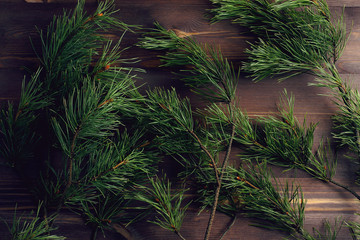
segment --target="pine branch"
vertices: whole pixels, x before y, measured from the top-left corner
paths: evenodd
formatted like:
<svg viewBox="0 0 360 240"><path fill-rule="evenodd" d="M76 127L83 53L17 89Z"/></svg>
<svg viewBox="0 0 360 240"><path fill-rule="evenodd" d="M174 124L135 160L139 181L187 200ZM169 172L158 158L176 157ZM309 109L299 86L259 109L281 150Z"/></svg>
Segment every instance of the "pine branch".
<svg viewBox="0 0 360 240"><path fill-rule="evenodd" d="M212 0L216 8L210 11L214 14L213 20L217 21L225 19L231 19L236 23L240 24L248 28L259 37L259 41L251 46L248 51L250 62L244 64L244 69L250 72L256 81L273 76L280 76L284 79L303 72L312 72L323 63L332 61L336 62L341 55L346 43L346 30L342 15L337 22L332 21L333 17L325 0L316 1L304 0L279 1L273 2L262 0L249 1L243 0L235 2L230 0ZM282 75L287 73L287 77Z"/></svg>
<svg viewBox="0 0 360 240"><path fill-rule="evenodd" d="M81 90L77 89L69 96L68 101L64 100L65 115L65 119L61 119L63 123L61 123L53 117L53 127L63 151L65 152L68 158L67 162L68 172L68 177L65 189L68 189L72 183L74 159L78 155L81 150L83 155L88 152L105 137L113 135L111 133L120 123L117 119L114 110L116 110L116 105L119 104L119 89L112 89L106 94L105 89L100 87L94 88L93 84L88 80L85 80Z"/></svg>
<svg viewBox="0 0 360 240"><path fill-rule="evenodd" d="M317 81L314 85L331 89L338 102L336 103L342 113L334 117L339 133L334 133L335 139L339 139L342 145L347 145L355 152L359 153L358 134L356 116L358 93L350 88L341 78L336 68L335 64L341 55L348 39L346 35L346 28L342 14L337 21L330 21L333 17L329 10L326 1L309 1L295 0L283 2L271 2L259 0L253 1L240 1L236 3L226 0L213 0L218 7L212 10L215 15L213 20L232 19L236 22L248 27L251 31L259 36L259 42L252 45L252 49L248 50L250 62L244 64L244 68L252 73L254 78L259 80L266 77L287 74L284 78L303 72L309 72L318 77ZM320 149L318 156L307 155L304 162L293 162L298 167L318 178L341 186L358 198L357 194L351 190L332 180L336 165L332 164L330 172L328 167L330 166L325 154L320 152L324 151ZM256 149L268 149L253 140ZM278 151L283 146L277 146L271 150ZM307 166L308 159L311 166ZM311 151L311 143L310 148L304 147Z"/></svg>
<svg viewBox="0 0 360 240"><path fill-rule="evenodd" d="M238 78L235 73L233 66L228 63L227 59L223 58L220 52L214 48L203 45L201 45L188 37L192 34L188 34L175 30L166 30L158 24L156 24L157 29L145 34L145 36L139 44L142 48L160 50L167 50L166 55L161 57L162 61L164 62L164 66L179 66L188 65L192 66L191 70L185 71L191 74L182 79L199 94L212 102L225 102L229 107L229 122L232 128L229 140L228 146L220 173L218 172L215 161L208 150L207 150L193 130L188 128L187 130L196 140L202 149L208 156L211 160L215 178L217 183L214 200L209 221L205 235L205 239L209 238L213 220L216 212L221 186L221 183L225 168L227 164L235 131L233 124L234 120L232 114L233 101L235 97L236 83ZM165 110L172 109L162 104L161 107ZM215 89L208 88L207 86L213 87ZM186 126L178 120L181 125ZM222 134L218 132L220 138Z"/></svg>
<svg viewBox="0 0 360 240"><path fill-rule="evenodd" d="M216 182L219 183L219 173L213 154L209 150L202 142L198 135L194 130L194 121L193 123L191 108L188 99L180 100L176 94L175 90L169 91L163 91L159 89L155 89L154 91L148 92L149 98L153 105L148 105L150 110L154 113L156 112L158 116L152 116L152 121L154 125L155 123L161 127L161 132L165 135L172 135L173 130L184 132L192 137L196 142L199 146L202 151L207 155L211 163L214 170L214 176L216 176ZM170 150L169 148L169 152L177 152L173 150L175 149ZM172 124L168 121L170 120L176 124Z"/></svg>

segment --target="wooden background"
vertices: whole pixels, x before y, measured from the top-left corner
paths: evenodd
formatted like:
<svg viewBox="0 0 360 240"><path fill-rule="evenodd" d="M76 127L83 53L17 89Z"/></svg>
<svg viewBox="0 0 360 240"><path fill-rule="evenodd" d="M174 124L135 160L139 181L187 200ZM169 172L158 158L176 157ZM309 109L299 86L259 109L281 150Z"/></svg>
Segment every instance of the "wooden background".
<svg viewBox="0 0 360 240"><path fill-rule="evenodd" d="M30 35L33 39L36 47L38 46L35 27L44 28L55 14L61 13L63 8L73 8L75 0L35 0L30 1L16 0L0 0L0 101L17 100L20 93L20 85L27 68L36 68L37 60L29 40ZM247 46L247 41L253 41L243 29L228 22L212 24L203 16L211 6L209 0L116 0L116 7L120 10L117 14L120 19L129 24L135 24L151 27L153 22L157 21L165 27L178 29L192 34L198 41L210 43L220 46L224 55L238 65L245 57L244 50ZM276 102L284 88L296 96L295 113L301 119L306 113L307 121L319 122L316 134L317 143L321 137L329 137L331 129L331 116L337 110L329 98L319 95L327 92L326 89L307 86L314 79L306 74L279 83L274 79L267 79L259 83L254 83L243 75L237 88L241 105L251 116L270 114L276 111ZM301 185L307 200L305 228L311 231L312 227L321 228L324 219L329 219L332 223L337 215L346 220L355 220L354 212L360 212L358 200L348 193L335 186L320 182L299 171L283 173L275 168L276 175L282 180L287 178ZM352 30L348 44L343 55L337 64L343 78L351 80L357 87L360 83L360 0L327 0L333 12L341 12L343 7L347 24ZM9 167L0 165L0 216L7 221L11 218L16 202L19 210L29 211L35 207L33 199L23 183ZM189 94L188 90L170 73L171 69L158 69L159 62L156 57L157 53L133 47L125 53L123 57L139 57L142 61L136 66L144 68L147 72L139 82L164 87L176 86L182 94ZM240 216L224 239L235 239L250 240L263 239L274 240L283 237L282 233L249 226L250 220ZM90 229L84 225L81 219L69 212L64 211L57 219L58 233L70 239L89 239ZM205 212L198 215L195 208L191 208L185 219L181 232L184 237L189 240L203 239L209 214ZM178 239L175 235L147 222L139 222L130 227L131 233L130 239L142 239L157 240ZM339 157L339 162L336 180L350 186L358 192L360 188L354 185L354 164L344 157ZM217 213L211 239L218 239L221 234L230 222L230 218L220 213ZM127 33L122 44L126 47L136 43L138 35ZM348 230L344 226L338 239L351 239ZM4 224L0 223L0 239L8 239ZM121 239L117 233L107 232L107 239ZM96 6L96 0L87 1L89 10ZM194 104L200 107L203 103L191 96ZM170 171L176 172L176 166L168 166ZM103 239L100 233L97 239ZM231 157L236 162L236 155Z"/></svg>

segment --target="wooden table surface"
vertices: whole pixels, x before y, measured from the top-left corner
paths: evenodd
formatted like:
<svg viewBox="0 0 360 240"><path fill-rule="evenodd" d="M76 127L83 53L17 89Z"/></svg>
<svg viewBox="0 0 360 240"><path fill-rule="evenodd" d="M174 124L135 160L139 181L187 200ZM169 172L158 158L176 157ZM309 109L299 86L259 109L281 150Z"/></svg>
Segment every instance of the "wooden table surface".
<svg viewBox="0 0 360 240"><path fill-rule="evenodd" d="M211 6L209 0L115 0L118 11L117 16L126 23L151 27L155 20L167 28L173 28L192 33L198 41L219 45L225 57L238 64L246 58L244 51L252 37L246 35L243 29L226 21L210 25L204 15ZM35 27L44 28L55 14L61 13L63 8L70 8L74 6L74 0L49 0L44 3L40 0L30 3L20 0L0 0L0 101L15 100L19 98L21 81L26 73L25 68L36 68L37 61L29 40L29 35L34 39L35 47L38 47ZM250 116L271 114L276 111L276 103L284 87L296 97L295 112L300 119L306 114L308 122L319 122L316 134L316 142L322 137L330 137L331 123L330 117L337 111L330 98L318 94L328 93L326 89L307 86L313 80L313 76L301 75L279 83L274 79L267 79L256 84L244 76L240 79L238 90L241 106ZM308 175L300 171L286 172L286 174L275 168L274 172L280 180L290 179L301 185L307 202L305 228L310 231L314 227L322 229L322 222L327 219L333 222L338 215L346 220L356 220L354 213L360 212L359 203L353 196L339 188L313 179ZM345 52L337 64L343 78L351 80L356 87L360 84L360 0L327 0L332 12L341 12L344 6L345 18L349 28L352 24L352 31ZM0 218L11 219L15 203L20 211L34 209L34 200L22 181L10 168L0 165ZM133 47L125 53L124 57L137 57L142 60L137 66L145 69L147 72L138 83L146 83L152 86L177 87L182 94L189 94L188 90L170 73L170 69L160 69L156 53ZM234 226L224 239L235 239L252 240L261 239L273 240L285 237L282 233L249 226L250 220L239 216ZM64 210L57 219L58 233L70 239L89 239L90 230L78 216ZM183 236L189 240L203 239L209 214L205 211L198 216L196 207L191 207L185 219L181 231ZM155 225L142 221L131 226L132 239L164 240L177 238L173 233L166 231ZM354 184L354 170L356 166L347 159L340 156L336 176L336 180L350 186L359 193L360 188ZM211 239L218 239L231 219L223 214L217 212ZM123 42L124 47L136 43L138 35L127 33ZM344 226L338 239L351 239L348 229ZM0 222L0 239L7 239L4 225ZM118 234L109 232L106 239L121 239ZM87 1L89 10L96 5L95 0ZM199 106L203 104L192 97L193 103ZM103 239L100 233L97 239ZM235 154L231 159L236 160Z"/></svg>

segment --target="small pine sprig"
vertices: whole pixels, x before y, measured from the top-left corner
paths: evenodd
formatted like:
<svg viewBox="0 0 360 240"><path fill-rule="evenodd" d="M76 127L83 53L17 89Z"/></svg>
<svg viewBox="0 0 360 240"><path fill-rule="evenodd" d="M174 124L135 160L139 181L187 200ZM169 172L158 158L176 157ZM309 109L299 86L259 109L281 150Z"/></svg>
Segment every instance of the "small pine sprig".
<svg viewBox="0 0 360 240"><path fill-rule="evenodd" d="M332 240L336 240L338 236L340 231L344 225L346 223L340 218L336 218L334 222L334 224L332 224L328 221L325 221L324 226L324 233L320 233L318 230L314 229L315 235L313 238L309 237L310 238L306 238L306 240L310 240L315 239L319 240L323 239Z"/></svg>
<svg viewBox="0 0 360 240"><path fill-rule="evenodd" d="M316 178L326 181L330 181L335 173L336 165L336 161L331 160L326 151L328 149L326 145L321 142L319 147L315 154L313 152L313 141L316 124L310 124L308 127L304 118L302 125L294 115L294 96L287 97L286 90L280 100L279 108L279 112L278 116L259 117L255 119L251 119L243 112L239 108L234 114L238 120L235 124L236 133L235 137L235 141L241 144L244 151L239 155L245 159L254 159L268 161L269 163L288 168L296 168L304 170Z"/></svg>
<svg viewBox="0 0 360 240"><path fill-rule="evenodd" d="M50 226L49 223L54 220L55 216L44 219L39 216L40 211L41 207L40 203L36 212L37 213L31 212L30 216L26 217L22 216L18 217L16 207L14 213L12 223L5 222L10 234L12 240L25 240L29 239L40 240L49 240L51 239L58 240L67 239L64 237L50 234L52 233L50 232L56 230L56 228Z"/></svg>
<svg viewBox="0 0 360 240"><path fill-rule="evenodd" d="M66 178L66 186L63 182L61 190L65 197L65 203L71 206L75 206L81 202L86 201L93 202L97 196L109 191L115 194L121 193L125 196L134 184L139 184L145 181L146 177L155 173L158 160L157 154L149 149L143 150L149 143L143 139L145 131L139 129L130 134L126 130L121 133L116 132L114 137L101 139L97 143L92 137L89 143L83 142L74 148L76 150L71 161L67 159L72 166L70 173L70 168L66 168L62 174L60 171L58 179L62 176ZM86 149L88 150L86 155L82 155ZM71 181L70 177L71 172Z"/></svg>
<svg viewBox="0 0 360 240"><path fill-rule="evenodd" d="M191 66L191 69L182 69L183 76L182 80L197 93L201 96L213 102L219 101L229 103L234 99L237 83L239 71L235 71L233 66L227 59L223 57L220 51L214 47L205 44L201 44L192 39L187 35L176 29L171 29L167 30L160 25L156 23L156 28L151 31L147 32L138 44L140 47L151 50L166 50L166 55L160 56L163 66Z"/></svg>
<svg viewBox="0 0 360 240"><path fill-rule="evenodd" d="M102 86L94 86L94 82L89 79L84 79L83 87L74 90L64 102L64 116L57 115L52 118L52 125L60 147L66 156L65 167L66 182L64 191L70 187L77 172L76 167L82 167L77 164L77 160L82 159L87 155L106 142L106 139L113 135L115 129L121 124L116 114L117 110L122 102L128 102L123 100L124 89L122 85L114 85L108 90Z"/></svg>
<svg viewBox="0 0 360 240"><path fill-rule="evenodd" d="M334 101L338 108L338 112L333 118L335 122L334 130L333 134L334 138L338 140L342 146L348 146L352 151L357 152L359 151L359 142L358 138L359 120L358 111L360 107L358 103L360 95L357 89L351 87L351 84L342 79L335 65L330 63L328 63L325 68L319 68L317 72L317 77L316 82L311 84L320 87L325 87L331 90L331 95L336 99Z"/></svg>
<svg viewBox="0 0 360 240"><path fill-rule="evenodd" d="M102 233L105 238L105 230L109 229L113 229L114 224L121 224L125 222L131 222L135 217L132 216L129 220L130 215L129 212L130 204L131 200L127 199L124 195L117 195L110 192L104 192L103 195L98 196L95 201L91 201L85 200L80 202L81 210L81 215L85 218L86 224L92 227L92 239L96 239L99 229Z"/></svg>
<svg viewBox="0 0 360 240"><path fill-rule="evenodd" d="M224 188L228 189L238 200L238 205L245 211L245 215L259 220L255 225L271 229L276 229L293 234L297 234L304 235L305 231L303 228L304 220L304 214L306 201L304 198L300 187L296 187L287 183L282 187L275 181L265 162L254 165L249 163L247 167L235 168L229 167L224 180Z"/></svg>
<svg viewBox="0 0 360 240"><path fill-rule="evenodd" d="M82 171L79 182L83 183L87 186L93 186L101 193L107 191L113 192L115 194L121 194L125 196L130 193L129 190L136 184L142 184L147 181L147 176L152 176L156 171L157 164L159 160L157 153L147 148L148 142L144 138L145 131L139 128L139 129L130 134L126 131L122 132L121 134L117 133L112 143L105 145L103 149L96 150L90 155L86 165L86 169Z"/></svg>
<svg viewBox="0 0 360 240"><path fill-rule="evenodd" d="M359 163L360 144L359 137L360 123L358 114L360 107L359 103L360 97L360 93L346 81L342 79L334 63L327 63L325 68L319 68L315 75L318 77L313 85L320 87L327 87L332 93L328 94L334 98L334 102L338 108L337 114L333 116L334 124L334 130L332 134L335 140L342 146L348 147L351 151L355 153L355 162ZM359 177L355 180L359 182ZM359 175L359 171L356 173Z"/></svg>
<svg viewBox="0 0 360 240"><path fill-rule="evenodd" d="M356 240L360 238L360 223L353 221L349 221L351 222L345 222L346 225L349 229L351 233L354 240ZM359 215L358 213L355 215Z"/></svg>
<svg viewBox="0 0 360 240"><path fill-rule="evenodd" d="M17 167L33 156L33 150L29 143L37 143L40 137L34 133L35 128L34 123L38 117L39 111L51 104L51 99L47 98L42 88L42 84L39 79L41 69L38 69L31 77L29 81L26 83L24 78L21 89L21 96L17 107L14 107L14 104L9 102L6 110L2 109L0 113L0 141L2 146L0 150L0 156L8 162L12 167Z"/></svg>
<svg viewBox="0 0 360 240"><path fill-rule="evenodd" d="M184 205L183 203L184 199L184 193L188 190L182 189L174 193L171 189L171 185L169 181L164 180L157 178L151 178L149 179L151 186L149 187L142 187L142 191L135 195L135 199L146 203L150 205L157 213L156 220L150 221L151 222L158 225L163 228L171 231L178 235L180 239L185 239L180 233L180 229L185 216L186 209L188 208L191 202Z"/></svg>
<svg viewBox="0 0 360 240"><path fill-rule="evenodd" d="M95 11L92 15L88 15L84 10L85 1L81 0L73 11L67 12L66 10L62 16L54 16L53 20L48 26L46 31L39 30L39 33L42 46L42 52L38 54L41 63L46 73L44 80L44 88L48 90L53 89L57 89L61 97L61 92L69 90L79 82L69 78L68 74L72 75L72 71L69 62L73 66L81 67L82 74L89 74L94 75L108 69L111 65L118 61L118 53L111 51L104 59L104 53L106 53L110 43L100 32L105 32L111 29L128 30L131 26L124 23L113 17L115 11L113 1L105 1L100 3ZM105 45L105 50L97 63L96 57L101 49L103 49L104 42L108 42ZM118 47L118 42L114 47L115 51ZM90 68L92 64L96 67Z"/></svg>

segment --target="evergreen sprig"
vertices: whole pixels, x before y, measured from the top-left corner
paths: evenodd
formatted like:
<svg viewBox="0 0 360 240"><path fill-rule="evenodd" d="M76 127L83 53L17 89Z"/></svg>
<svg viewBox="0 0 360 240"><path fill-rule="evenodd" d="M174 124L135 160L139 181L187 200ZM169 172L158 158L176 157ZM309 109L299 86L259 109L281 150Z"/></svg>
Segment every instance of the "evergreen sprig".
<svg viewBox="0 0 360 240"><path fill-rule="evenodd" d="M13 216L12 223L10 224L6 222L5 223L8 229L12 240L26 240L30 239L35 240L48 240L53 239L58 240L67 239L64 237L50 234L52 233L50 232L56 230L56 228L50 226L49 223L51 221L55 218L55 216L44 219L40 216L41 203L39 204L36 213L32 212L26 217L22 216L18 217L16 211L17 211L15 206L15 211Z"/></svg>
<svg viewBox="0 0 360 240"><path fill-rule="evenodd" d="M214 47L204 44L199 43L192 39L187 35L179 30L175 29L166 30L160 24L155 24L156 28L146 33L144 37L140 41L138 45L143 48L153 50L166 50L166 55L160 56L163 66L190 66L190 69L182 69L182 80L201 96L213 102L219 101L229 103L234 99L239 72L235 70L233 66L227 59L223 57L220 51Z"/></svg>
<svg viewBox="0 0 360 240"><path fill-rule="evenodd" d="M298 168L303 170L315 177L325 181L331 180L335 173L336 166L336 162L329 159L328 153L325 151L329 149L322 141L315 154L313 152L313 143L316 124L311 123L308 127L304 118L302 126L294 114L294 100L293 96L288 97L285 90L284 97L280 100L279 109L279 115L275 117L263 117L256 119L258 130L253 131L256 135L255 139L248 139L248 137L241 133L240 138L245 138L245 140L240 139L240 143L250 143L242 156L248 158L256 158L266 160L273 164L289 168Z"/></svg>
<svg viewBox="0 0 360 240"><path fill-rule="evenodd" d="M318 230L314 229L315 233L315 237L313 238L308 238L309 240L316 239L321 239L336 240L338 236L340 231L344 225L345 222L340 218L336 218L333 225L328 221L325 221L324 226L324 233L320 233Z"/></svg>
<svg viewBox="0 0 360 240"><path fill-rule="evenodd" d="M185 205L183 204L184 198L184 193L188 190L182 189L176 192L173 192L169 180L162 180L158 178L153 179L149 178L151 186L147 188L143 188L142 192L135 195L136 199L148 204L156 210L158 216L155 220L150 222L158 225L163 228L172 231L176 234L182 239L185 239L180 233L180 229L185 216L185 211L189 206L190 202Z"/></svg>
<svg viewBox="0 0 360 240"><path fill-rule="evenodd" d="M68 91L79 83L73 80L67 74L73 75L72 66L79 66L81 74L90 74L94 75L105 70L112 64L116 63L119 59L118 42L114 47L114 51L110 51L111 54L105 55L108 51L111 41L107 40L101 33L114 29L128 30L131 26L125 24L113 16L115 12L113 1L105 1L100 3L92 15L88 15L84 10L85 1L81 0L73 11L66 12L61 16L54 16L54 18L45 31L39 30L40 39L42 44L42 52L37 54L46 73L44 80L45 90L58 89L59 95L63 91ZM97 56L102 49L105 50L97 62ZM103 48L104 42L108 43Z"/></svg>
<svg viewBox="0 0 360 240"><path fill-rule="evenodd" d="M249 165L245 168L229 168L224 184L224 187L230 191L232 191L238 200L238 204L245 210L245 215L261 220L256 225L272 229L276 229L291 233L298 233L303 235L304 214L306 201L304 198L300 187L295 187L286 183L282 188L272 176L265 163L255 165Z"/></svg>
<svg viewBox="0 0 360 240"><path fill-rule="evenodd" d="M353 239L359 239L360 235L360 223L353 221L348 221L350 222L345 222L346 226L349 227L350 230L352 235ZM358 214L357 214L355 215L360 215Z"/></svg>
<svg viewBox="0 0 360 240"><path fill-rule="evenodd" d="M18 104L15 108L14 104L9 102L6 110L2 109L0 113L0 141L2 146L0 149L0 156L14 167L21 167L26 161L32 157L34 153L32 147L28 144L38 142L40 136L34 133L35 128L34 124L39 115L39 111L51 104L51 99L47 98L42 88L42 84L39 79L41 68L31 76L30 80L26 83L25 79L23 80L20 99Z"/></svg>
<svg viewBox="0 0 360 240"><path fill-rule="evenodd" d="M96 240L99 229L101 230L105 238L105 230L109 230L113 228L114 224L118 223L120 224L124 222L131 222L135 217L129 214L130 203L129 199L127 199L121 194L115 194L107 192L104 192L103 195L99 195L93 202L87 200L81 201L81 214L84 216L86 223L92 227L92 234L91 238Z"/></svg>

